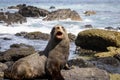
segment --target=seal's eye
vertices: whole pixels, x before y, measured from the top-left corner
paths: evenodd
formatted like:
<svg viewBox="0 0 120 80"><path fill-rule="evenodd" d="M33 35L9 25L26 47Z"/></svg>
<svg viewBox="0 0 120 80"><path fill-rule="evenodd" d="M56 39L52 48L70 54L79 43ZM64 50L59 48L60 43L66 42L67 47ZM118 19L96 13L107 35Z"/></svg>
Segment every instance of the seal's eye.
<svg viewBox="0 0 120 80"><path fill-rule="evenodd" d="M65 29L62 25L62 28L65 32Z"/></svg>
<svg viewBox="0 0 120 80"><path fill-rule="evenodd" d="M60 29L60 27L55 27L58 29Z"/></svg>

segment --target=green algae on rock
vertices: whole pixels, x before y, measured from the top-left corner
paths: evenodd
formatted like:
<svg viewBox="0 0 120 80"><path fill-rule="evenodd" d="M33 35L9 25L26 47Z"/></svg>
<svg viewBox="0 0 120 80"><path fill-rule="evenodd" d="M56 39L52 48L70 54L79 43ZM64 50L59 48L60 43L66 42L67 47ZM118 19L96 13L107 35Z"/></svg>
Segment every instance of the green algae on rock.
<svg viewBox="0 0 120 80"><path fill-rule="evenodd" d="M82 47L80 48L87 49L97 51L107 51L107 47L112 46L116 47L120 47L120 32L114 31L105 30L101 29L88 29L90 30L86 30L79 33L75 41L75 43L76 45Z"/></svg>

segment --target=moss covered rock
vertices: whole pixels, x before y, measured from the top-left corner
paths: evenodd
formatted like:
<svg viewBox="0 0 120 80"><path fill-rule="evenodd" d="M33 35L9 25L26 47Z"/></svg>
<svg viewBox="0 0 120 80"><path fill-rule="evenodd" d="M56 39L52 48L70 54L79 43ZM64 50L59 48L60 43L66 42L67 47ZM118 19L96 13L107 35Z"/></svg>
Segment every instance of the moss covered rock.
<svg viewBox="0 0 120 80"><path fill-rule="evenodd" d="M97 57L112 57L118 54L120 54L120 48L112 47L107 47L107 50L109 51L104 52L100 52L94 55Z"/></svg>
<svg viewBox="0 0 120 80"><path fill-rule="evenodd" d="M116 47L120 47L120 32L106 30L98 29L88 29L90 30L86 30L79 33L75 41L75 43L76 45L82 47L80 48L87 49L97 51L107 51L107 47L112 46Z"/></svg>

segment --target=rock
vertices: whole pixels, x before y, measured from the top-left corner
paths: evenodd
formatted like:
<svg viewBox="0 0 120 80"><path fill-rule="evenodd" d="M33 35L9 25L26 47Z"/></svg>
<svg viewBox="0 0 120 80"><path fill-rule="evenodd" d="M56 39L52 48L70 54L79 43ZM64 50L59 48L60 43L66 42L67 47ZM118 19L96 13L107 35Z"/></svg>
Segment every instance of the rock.
<svg viewBox="0 0 120 80"><path fill-rule="evenodd" d="M3 11L3 9L0 9L0 11Z"/></svg>
<svg viewBox="0 0 120 80"><path fill-rule="evenodd" d="M85 11L84 13L86 16L95 15L97 13L94 11Z"/></svg>
<svg viewBox="0 0 120 80"><path fill-rule="evenodd" d="M21 58L29 55L35 53L35 49L31 46L23 44L13 44L12 46L11 44L11 49L6 50L8 51L3 52L1 56L0 57L0 62L14 61L15 61Z"/></svg>
<svg viewBox="0 0 120 80"><path fill-rule="evenodd" d="M9 67L5 64L0 62L0 72L4 72L4 70L5 70Z"/></svg>
<svg viewBox="0 0 120 80"><path fill-rule="evenodd" d="M49 10L50 9L55 9L55 6L50 6Z"/></svg>
<svg viewBox="0 0 120 80"><path fill-rule="evenodd" d="M4 80L4 72L1 72L0 70L0 80Z"/></svg>
<svg viewBox="0 0 120 80"><path fill-rule="evenodd" d="M92 28L94 27L90 24L83 26L86 28Z"/></svg>
<svg viewBox="0 0 120 80"><path fill-rule="evenodd" d="M97 58L93 60L90 61L97 67L101 69L103 69L111 73L120 73L120 63L116 58L112 57L106 57L102 58Z"/></svg>
<svg viewBox="0 0 120 80"><path fill-rule="evenodd" d="M3 40L11 40L11 38L4 37Z"/></svg>
<svg viewBox="0 0 120 80"><path fill-rule="evenodd" d="M116 27L116 30L120 30L120 27Z"/></svg>
<svg viewBox="0 0 120 80"><path fill-rule="evenodd" d="M26 57L20 59L13 64L13 66L9 67L8 70L5 71L5 76L8 78L10 78L14 80L24 80L28 79L31 80L35 80L32 78L37 78L38 77L46 75L45 74L45 68L46 56L43 55L41 56L37 53L33 54L32 54Z"/></svg>
<svg viewBox="0 0 120 80"><path fill-rule="evenodd" d="M119 62L116 58L112 57L106 57L102 58L98 58L97 61L98 62L100 62L108 65L115 66L119 66L120 63Z"/></svg>
<svg viewBox="0 0 120 80"><path fill-rule="evenodd" d="M81 68L90 67L88 68L93 67L95 66L91 63L80 58L76 58L78 59L73 59L68 61L68 65L72 67L73 66L77 66Z"/></svg>
<svg viewBox="0 0 120 80"><path fill-rule="evenodd" d="M44 17L50 12L44 9L42 9L32 6L25 6L19 9L19 13L25 17L41 17L39 16Z"/></svg>
<svg viewBox="0 0 120 80"><path fill-rule="evenodd" d="M88 29L90 30L86 30L79 33L75 41L76 46L78 46L84 49L86 49L90 50L104 52L102 51L107 51L107 47L111 46L116 47L120 47L120 32L106 30L98 29Z"/></svg>
<svg viewBox="0 0 120 80"><path fill-rule="evenodd" d="M26 32L19 32L21 33L16 33L15 36L24 36L28 33Z"/></svg>
<svg viewBox="0 0 120 80"><path fill-rule="evenodd" d="M68 70L62 70L61 72L65 79L66 80L110 80L109 75L106 71L96 68L82 68L74 67L74 69Z"/></svg>
<svg viewBox="0 0 120 80"><path fill-rule="evenodd" d="M96 51L95 51L87 49L82 49L81 47L77 46L76 47L75 53L80 55L81 56L89 56L94 54L98 52Z"/></svg>
<svg viewBox="0 0 120 80"><path fill-rule="evenodd" d="M74 68L69 70L63 70L61 71L62 75L65 79L66 80L111 80L109 78L109 74L104 70L93 67L91 68L86 67L88 68L81 68L74 66ZM7 70L5 72L5 76L8 78L12 77L9 75L11 75L10 72L6 72ZM25 60L29 61L29 60L32 61L29 59L30 57L27 57L22 59L24 60L27 61ZM44 79L47 79L47 76L44 76ZM78 66L81 61L77 64ZM44 62L42 58L41 58L43 62ZM42 66L44 65L40 65L38 66ZM23 68L20 69L25 70ZM33 58L33 57L30 58L34 59ZM38 78L41 79L43 78ZM31 54L30 56L32 56ZM32 62L28 62L30 63ZM21 62L20 64L22 64ZM42 64L41 62L40 64ZM25 65L24 63L23 65ZM33 64L29 64L31 65ZM14 74L13 72L12 74Z"/></svg>
<svg viewBox="0 0 120 80"><path fill-rule="evenodd" d="M109 26L110 27L105 27L105 29L112 30L116 30L114 28Z"/></svg>
<svg viewBox="0 0 120 80"><path fill-rule="evenodd" d="M4 63L4 64L8 66L8 68L12 66L14 63L14 61L8 61Z"/></svg>
<svg viewBox="0 0 120 80"><path fill-rule="evenodd" d="M113 57L119 60L120 62L120 53L117 54L113 56Z"/></svg>
<svg viewBox="0 0 120 80"><path fill-rule="evenodd" d="M120 52L120 48L112 47L107 47L107 50L109 51L103 52L99 52L94 55L94 56L99 57L112 57L119 54Z"/></svg>
<svg viewBox="0 0 120 80"><path fill-rule="evenodd" d="M62 20L69 19L70 17L71 20L80 21L82 20L78 13L75 11L70 10L72 9L59 9L57 10L52 12L47 15L47 17L42 20L48 21L57 20Z"/></svg>
<svg viewBox="0 0 120 80"><path fill-rule="evenodd" d="M35 39L40 40L38 39L47 40L49 39L49 34L44 33L37 31L39 32L29 32L31 33L23 32L17 33L14 35L19 36L23 36L24 38L31 39Z"/></svg>
<svg viewBox="0 0 120 80"><path fill-rule="evenodd" d="M0 80L3 80L4 76L4 71L9 68L8 67L6 64L0 62Z"/></svg>
<svg viewBox="0 0 120 80"><path fill-rule="evenodd" d="M120 80L120 74L116 73L114 74L110 74L110 80Z"/></svg>
<svg viewBox="0 0 120 80"><path fill-rule="evenodd" d="M8 9L19 9L19 7L15 6L9 6Z"/></svg>
<svg viewBox="0 0 120 80"><path fill-rule="evenodd" d="M31 39L37 39L48 40L49 38L49 34L44 33L40 32L29 32L31 33L27 33L24 37L24 38Z"/></svg>
<svg viewBox="0 0 120 80"><path fill-rule="evenodd" d="M70 33L68 33L69 40L72 42L73 41L75 41L76 37L74 34Z"/></svg>
<svg viewBox="0 0 120 80"><path fill-rule="evenodd" d="M20 14L16 12L17 13L11 13L7 12L3 13L5 12L0 12L0 21L3 21L9 25L13 23L21 23L26 22L26 18L21 15Z"/></svg>
<svg viewBox="0 0 120 80"><path fill-rule="evenodd" d="M7 8L9 9L20 9L26 6L26 4L20 4L16 6L11 6Z"/></svg>

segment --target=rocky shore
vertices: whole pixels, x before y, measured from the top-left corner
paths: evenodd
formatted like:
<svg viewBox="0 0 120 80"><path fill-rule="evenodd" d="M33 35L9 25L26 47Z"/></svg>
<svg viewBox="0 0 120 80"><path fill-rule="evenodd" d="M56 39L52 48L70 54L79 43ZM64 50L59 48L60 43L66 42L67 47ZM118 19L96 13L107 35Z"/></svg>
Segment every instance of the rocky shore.
<svg viewBox="0 0 120 80"><path fill-rule="evenodd" d="M119 39L120 33L115 31L104 30L100 29L88 29L90 30L86 30L79 33L76 38L72 36L73 39L71 40L75 41L77 48L76 46L76 51L75 51L79 56L74 59L68 61L68 65L72 68L69 70L62 70L61 72L65 80L72 80L70 79L77 80L98 80L117 80L119 79L120 69L120 64L119 43ZM3 78L9 78L9 72L6 72L7 69L14 64L14 62L29 55L36 53L35 49L31 46L23 44L14 44L9 47L11 48L3 52L0 52L0 73L0 77ZM23 32L15 34L18 36L25 36L30 33ZM45 40L46 36L43 37L45 38L37 38L37 39L41 39ZM32 39L36 39L36 38L32 38ZM43 34L44 33L40 34L43 35ZM39 54L41 53L40 51ZM71 33L70 35L72 35ZM48 40L47 38L46 40ZM84 75L83 73L84 71ZM33 35L33 32L32 33Z"/></svg>
<svg viewBox="0 0 120 80"><path fill-rule="evenodd" d="M79 55L74 59L68 61L68 65L70 68L70 70L66 70L64 69L61 71L62 75L65 79L66 80L119 80L120 78L120 32L115 31L111 31L115 29L108 27L104 28L109 30L97 29L90 29L80 32L76 37L74 34L70 33L68 33L68 36L71 42L75 43L76 47L76 50L73 51L76 53L73 53ZM82 21L81 17L80 16L76 11L69 9L59 9L51 12L44 9L39 8L32 6L28 6L25 4L19 4L21 5L7 7L10 9L18 9L18 12L13 13L5 12L0 12L0 21L3 22L7 23L7 25L10 25L14 23L21 23L21 24L27 21L26 17L42 17L44 22L45 21L60 20L69 19L77 21ZM10 74L9 70L14 63L20 59L21 59L33 54L39 54L41 59L42 54L40 53L43 51L36 51L34 47L29 45L24 44L23 45L21 41L21 44L12 44L8 50L1 52L0 53L0 79L10 79ZM29 32L24 32L16 33L15 36L22 37L29 40L44 40L48 41L50 37L50 35L45 33L40 32L36 31L38 32L33 32L27 33ZM85 14L87 16L94 15L97 13L93 11L86 11ZM34 78L34 80L44 79L48 79L46 75L44 76L38 76L41 78ZM92 25L85 25L85 28L93 28ZM4 37L3 40L12 40L12 38L10 38ZM2 48L1 44L0 46L0 50Z"/></svg>
<svg viewBox="0 0 120 80"><path fill-rule="evenodd" d="M55 11L50 12L50 11L36 7L27 5L25 4L20 4L16 6L11 6L7 8L10 9L15 9L19 10L14 13L10 13L9 11L7 12L3 12L1 9L0 14L0 22L2 22L2 21L6 23L8 24L6 25L10 25L14 23L21 23L21 24L25 22L26 22L26 17L34 17L38 18L39 17L43 17L43 20L49 21L56 20L62 20L69 19L77 21L82 21L81 17L80 16L76 11L72 11L71 9L59 9Z"/></svg>

